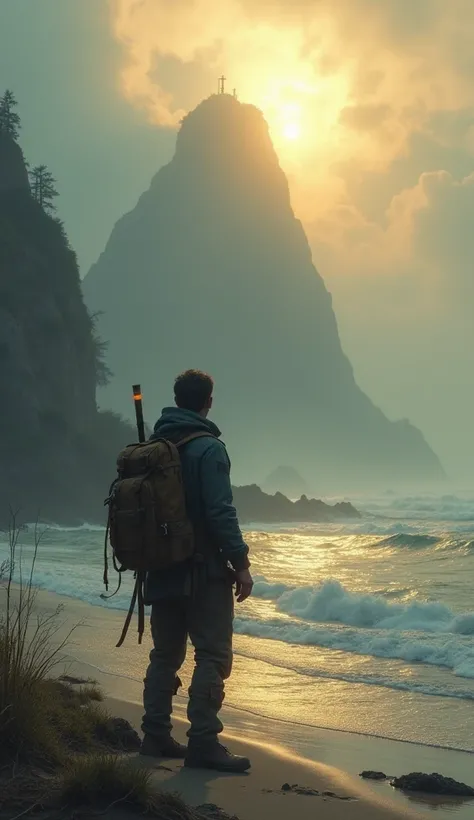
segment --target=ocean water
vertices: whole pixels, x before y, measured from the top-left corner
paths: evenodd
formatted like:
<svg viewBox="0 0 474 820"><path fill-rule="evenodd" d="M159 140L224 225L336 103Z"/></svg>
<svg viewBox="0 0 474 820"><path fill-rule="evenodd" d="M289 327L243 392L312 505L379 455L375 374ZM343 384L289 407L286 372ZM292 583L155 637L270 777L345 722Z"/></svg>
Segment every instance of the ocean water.
<svg viewBox="0 0 474 820"><path fill-rule="evenodd" d="M354 499L363 514L363 519L335 525L282 526L272 529L254 526L246 533L256 582L253 598L236 609L235 674L228 687L228 703L246 711L302 725L318 726L474 751L474 663L474 498L464 495L402 497L390 493L379 497ZM119 593L108 601L101 600L104 529L85 525L74 530L51 526L42 532L34 574L35 583L45 589L111 609L128 609L132 581L127 577ZM97 647L97 666L106 672L141 679L147 659L134 648L124 665L124 655L108 654ZM31 526L21 533L21 564L24 575L31 564L33 533ZM7 543L0 538L0 562L8 557Z"/></svg>

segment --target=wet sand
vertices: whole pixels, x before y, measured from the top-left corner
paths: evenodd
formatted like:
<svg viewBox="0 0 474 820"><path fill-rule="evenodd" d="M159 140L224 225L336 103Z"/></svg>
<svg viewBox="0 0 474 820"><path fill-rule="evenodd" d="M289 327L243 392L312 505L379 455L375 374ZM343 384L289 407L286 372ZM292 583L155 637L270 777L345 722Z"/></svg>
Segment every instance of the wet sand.
<svg viewBox="0 0 474 820"><path fill-rule="evenodd" d="M227 730L223 741L235 750L252 758L252 773L247 776L224 776L213 773L183 770L179 763L165 764L170 771L157 768L154 775L161 788L180 792L187 801L195 805L205 802L215 803L242 820L255 820L271 813L278 820L294 812L298 818L320 817L366 819L406 817L424 817L472 819L474 815L474 801L434 800L416 795L406 796L391 788L389 784L361 780L357 775L364 769L381 770L393 776L413 771L438 772L473 785L473 758L471 754L309 726L304 724L305 716L303 710L300 724L275 720L226 706L221 713ZM116 650L115 643L122 628L124 612L98 607L41 590L38 595L38 607L49 612L62 604L63 635L73 624L79 624L72 637L68 650L67 671L78 676L96 678L107 694L109 711L125 717L139 730L141 716L141 679L147 665L147 647L137 647L134 622L124 647ZM338 797L301 795L281 792L283 783L305 785L321 793L328 790ZM185 716L186 697L180 696L175 700L176 735L184 739L186 727ZM237 664L231 686L253 686L247 668Z"/></svg>

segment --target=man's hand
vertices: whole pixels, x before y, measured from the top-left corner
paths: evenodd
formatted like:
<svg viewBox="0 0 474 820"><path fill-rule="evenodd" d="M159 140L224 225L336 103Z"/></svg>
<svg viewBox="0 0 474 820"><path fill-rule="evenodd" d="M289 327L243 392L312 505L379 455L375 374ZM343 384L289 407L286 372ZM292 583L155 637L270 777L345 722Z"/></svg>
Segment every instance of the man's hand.
<svg viewBox="0 0 474 820"><path fill-rule="evenodd" d="M236 581L236 594L237 602L240 603L246 600L251 594L254 583L249 569L245 569L235 573Z"/></svg>

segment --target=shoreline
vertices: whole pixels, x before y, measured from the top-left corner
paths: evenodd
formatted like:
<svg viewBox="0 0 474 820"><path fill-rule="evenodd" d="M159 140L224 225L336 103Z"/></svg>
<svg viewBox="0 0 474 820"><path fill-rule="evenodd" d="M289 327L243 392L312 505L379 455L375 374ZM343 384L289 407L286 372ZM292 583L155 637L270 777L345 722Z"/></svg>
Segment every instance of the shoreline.
<svg viewBox="0 0 474 820"><path fill-rule="evenodd" d="M297 727L303 730L313 730L317 732L330 732L339 735L379 741L407 746L417 747L421 750L436 750L465 755L474 756L474 751L451 746L399 738L368 732L364 732L351 729L335 728L318 724L305 723L304 721L295 721L285 718L269 717L257 711L227 703L224 708L259 720L269 721L289 727ZM141 681L135 677L120 673L105 670L93 664L87 663L85 665L106 678L110 677L140 685ZM82 660L70 655L71 660L75 663L82 665ZM178 693L175 698L186 701L186 696Z"/></svg>
<svg viewBox="0 0 474 820"><path fill-rule="evenodd" d="M436 808L438 818L452 817L454 810L460 819L471 818L474 807L472 801L459 805L454 802L427 799L397 792L386 783L359 780L358 773L364 769L381 769L391 776L422 770L438 772L471 783L472 753L400 740L387 739L343 729L321 728L284 719L280 720L227 705L222 713L228 737L246 738L246 742L261 747L264 740L272 739L271 749L279 749L288 759L301 761L307 766L324 766L352 784L352 791L365 794L368 800L389 808L397 816L423 816L427 807ZM124 620L121 611L108 609L39 589L37 607L51 611L59 605L64 605L64 631L76 622L80 625L65 653L67 657L63 668L80 676L97 678L108 697L126 705L121 707L141 716L140 708L142 687L141 677L132 674L132 657L138 652L140 675L144 674L147 662L146 646L137 648L132 630L127 646L117 651L114 646ZM186 698L178 697L175 702L175 716L180 729L184 724ZM233 676L233 686L248 686L250 681L242 679L237 668ZM120 663L121 671L106 667L111 658ZM235 807L232 813L239 814Z"/></svg>
<svg viewBox="0 0 474 820"><path fill-rule="evenodd" d="M240 633L237 616L234 646L234 673L228 687L227 705L256 718L270 719L306 730L327 730L360 737L407 744L414 747L474 754L470 736L463 730L460 735L449 730L452 716L457 723L462 718L464 727L470 719L471 700L452 695L419 692L411 687L385 687L383 682L366 688L365 678L349 680L343 675L307 675L286 659L300 647ZM51 600L64 601L78 613L78 621L83 615L95 625L107 626L109 634L99 661L93 650L85 657L80 651L78 659L90 662L106 674L115 674L136 682L142 681L145 653L151 646L147 629L142 648L137 647L134 633L134 619L124 649L132 658L132 663L125 670L121 660L123 656L115 650L116 636L120 633L129 601L125 589L126 609L94 599L93 593L76 597L39 587L43 596L53 595ZM233 681L240 675L253 682L255 690L249 698L249 686L234 686ZM349 664L367 664L369 659L357 654L348 656ZM306 701L305 688L306 681L308 685L307 711L299 708L301 694ZM405 716L401 724L391 718L391 708ZM312 652L307 663L317 661L313 648L301 646L303 652ZM286 652L283 663L273 659L269 654ZM443 716L438 726L443 726L442 732L432 720L433 713ZM330 662L331 651L323 647L324 663ZM411 710L419 716L411 729L410 716ZM281 697L276 698L273 691L280 686ZM302 691L295 697L291 695L298 687ZM420 663L420 669L432 670ZM190 671L188 661L184 674Z"/></svg>
<svg viewBox="0 0 474 820"><path fill-rule="evenodd" d="M250 757L252 764L251 772L242 776L231 776L204 770L187 770L175 761L154 761L148 758L140 762L142 767L152 770L153 784L160 789L179 793L190 805L213 804L241 820L257 820L269 813L277 820L286 820L289 809L297 812L298 820L310 820L316 813L323 820L388 820L415 819L423 816L409 807L402 808L391 805L389 801L372 793L363 781L358 782L345 772L320 762L316 763L294 754L277 744L246 738L244 742L230 731L224 731L223 741L230 740L233 750ZM106 703L113 713L125 718L138 730L142 709L137 705L110 698ZM311 796L282 791L283 783L295 784L312 789L317 793ZM175 733L179 740L185 741L186 721L175 718Z"/></svg>

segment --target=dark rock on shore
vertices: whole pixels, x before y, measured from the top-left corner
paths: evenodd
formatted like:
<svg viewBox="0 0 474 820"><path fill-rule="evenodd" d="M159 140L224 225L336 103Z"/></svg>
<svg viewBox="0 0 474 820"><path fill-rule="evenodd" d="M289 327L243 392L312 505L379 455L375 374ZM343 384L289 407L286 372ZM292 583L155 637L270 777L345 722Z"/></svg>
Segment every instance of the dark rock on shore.
<svg viewBox="0 0 474 820"><path fill-rule="evenodd" d="M428 774L416 772L392 779L391 785L399 790L422 792L431 794L457 796L474 797L474 788L448 777L436 773Z"/></svg>
<svg viewBox="0 0 474 820"><path fill-rule="evenodd" d="M341 519L354 518L361 518L360 514L352 504L345 502L329 505L320 500L314 499L309 499L304 495L296 502L290 501L287 497L280 493L273 495L266 494L256 485L233 487L234 500L241 523L258 522L330 522Z"/></svg>
<svg viewBox="0 0 474 820"><path fill-rule="evenodd" d="M141 743L139 735L133 728L129 722L121 718L112 717L102 724L98 724L96 731L97 739L106 744L116 749L121 749L125 751L136 751L140 749Z"/></svg>
<svg viewBox="0 0 474 820"><path fill-rule="evenodd" d="M286 792L291 792L302 795L309 796L319 796L322 794L317 790L296 784L291 785L286 783L281 786L281 791Z"/></svg>
<svg viewBox="0 0 474 820"><path fill-rule="evenodd" d="M231 816L224 812L221 808L214 804L204 804L199 806L198 806L196 810L201 816L207 820L239 820L235 814Z"/></svg>
<svg viewBox="0 0 474 820"><path fill-rule="evenodd" d="M358 775L362 778L380 781L388 779L385 773L377 771L366 770L362 772Z"/></svg>
<svg viewBox="0 0 474 820"><path fill-rule="evenodd" d="M321 792L315 789L297 784L284 783L281 787L281 792L290 793L306 796L329 798L346 801L352 800L354 798L339 795L331 791L325 791Z"/></svg>

